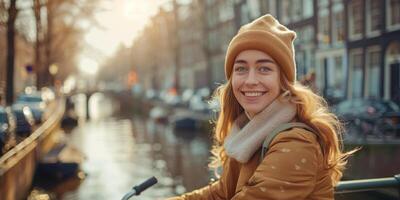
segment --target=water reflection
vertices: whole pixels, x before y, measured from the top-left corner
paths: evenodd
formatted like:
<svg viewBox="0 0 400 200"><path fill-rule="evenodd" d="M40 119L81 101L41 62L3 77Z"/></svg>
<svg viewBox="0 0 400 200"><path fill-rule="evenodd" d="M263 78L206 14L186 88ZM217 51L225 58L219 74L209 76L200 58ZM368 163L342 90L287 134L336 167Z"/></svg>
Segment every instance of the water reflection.
<svg viewBox="0 0 400 200"><path fill-rule="evenodd" d="M89 101L89 111L92 119L81 124L66 136L71 145L76 148L85 155L85 160L81 165L82 169L87 175L82 182L68 183L68 181L61 183L52 183L57 187L48 187L35 183L36 191L46 190L47 192L39 192L33 199L39 199L47 195L51 199L60 199L64 200L75 199L93 199L100 200L119 199L135 185L140 183L148 178L152 176L161 177L160 183L141 194L140 199L155 199L173 195L171 188L166 186L173 180L164 174L162 164L160 164L156 167L152 158L153 146L148 143L138 142L133 136L133 132L136 131L132 125L132 121L128 119L118 119L113 116L115 105L114 99L99 93L93 95ZM80 109L86 110L85 104L86 100L81 94L75 97L76 107L80 117L85 119L86 113ZM66 185L72 185L76 188L71 187Z"/></svg>
<svg viewBox="0 0 400 200"><path fill-rule="evenodd" d="M101 93L95 93L93 94L92 94L89 100L89 115L92 120L97 120L106 118L112 115L115 110L115 108L118 103L118 102L113 101L109 98L107 98L105 94Z"/></svg>
<svg viewBox="0 0 400 200"><path fill-rule="evenodd" d="M180 194L186 191L190 191L194 189L199 188L207 184L212 173L208 169L207 165L210 154L209 152L211 145L208 135L201 131L173 132L172 127L162 124L158 124L151 120L147 120L146 125L147 135L143 136L148 143L151 143L155 145L153 159L158 163L162 162L165 163L169 176L173 177L173 182L172 186L177 194ZM141 119L136 119L139 124Z"/></svg>
<svg viewBox="0 0 400 200"><path fill-rule="evenodd" d="M346 171L345 176L350 177L355 179L366 178L371 178L390 177L396 174L400 173L400 144L382 144L378 145L366 144L361 146L361 150L352 156L350 160L349 167ZM347 145L347 148L353 148L361 145Z"/></svg>

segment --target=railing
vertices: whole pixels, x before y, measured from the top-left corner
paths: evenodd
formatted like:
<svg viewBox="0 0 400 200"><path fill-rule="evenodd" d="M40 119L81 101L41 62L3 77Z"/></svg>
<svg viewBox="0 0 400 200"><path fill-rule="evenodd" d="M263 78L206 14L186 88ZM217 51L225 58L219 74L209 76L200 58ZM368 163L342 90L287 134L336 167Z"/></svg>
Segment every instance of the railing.
<svg viewBox="0 0 400 200"><path fill-rule="evenodd" d="M400 174L398 174L391 177L386 178L364 179L358 180L342 181L337 185L335 189L335 193L339 194L344 193L349 193L367 191L385 188L397 188L399 195L399 200L400 198Z"/></svg>
<svg viewBox="0 0 400 200"><path fill-rule="evenodd" d="M0 158L0 200L18 200L26 198L32 183L33 177L37 162L51 149L56 142L60 128L60 122L63 116L65 107L65 101L62 99L54 104L55 108L50 117L28 137L6 153Z"/></svg>

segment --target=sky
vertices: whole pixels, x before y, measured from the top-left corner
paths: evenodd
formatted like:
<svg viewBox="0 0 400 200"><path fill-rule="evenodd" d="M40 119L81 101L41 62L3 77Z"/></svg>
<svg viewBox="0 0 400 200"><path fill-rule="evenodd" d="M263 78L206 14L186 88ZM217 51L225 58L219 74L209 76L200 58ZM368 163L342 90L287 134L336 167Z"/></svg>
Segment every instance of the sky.
<svg viewBox="0 0 400 200"><path fill-rule="evenodd" d="M110 57L117 49L121 43L127 46L131 46L133 41L133 40L149 21L151 16L156 14L160 5L170 1L168 0L109 0L104 2L103 7L108 10L101 12L96 15L96 18L104 29L97 28L95 27L90 29L85 36L85 42L102 53L104 57ZM82 55L80 64L92 62L103 62L99 59L89 55ZM84 68L88 68L87 64Z"/></svg>

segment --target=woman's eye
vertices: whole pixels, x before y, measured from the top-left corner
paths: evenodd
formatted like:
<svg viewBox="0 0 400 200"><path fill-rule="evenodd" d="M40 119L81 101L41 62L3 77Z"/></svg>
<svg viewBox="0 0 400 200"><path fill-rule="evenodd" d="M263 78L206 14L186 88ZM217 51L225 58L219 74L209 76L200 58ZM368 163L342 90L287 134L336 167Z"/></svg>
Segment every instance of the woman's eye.
<svg viewBox="0 0 400 200"><path fill-rule="evenodd" d="M262 72L267 72L272 70L270 68L265 66L261 66L260 68L259 66L259 71Z"/></svg>
<svg viewBox="0 0 400 200"><path fill-rule="evenodd" d="M246 71L246 68L242 66L237 66L239 67L235 67L235 71L238 72L242 72Z"/></svg>

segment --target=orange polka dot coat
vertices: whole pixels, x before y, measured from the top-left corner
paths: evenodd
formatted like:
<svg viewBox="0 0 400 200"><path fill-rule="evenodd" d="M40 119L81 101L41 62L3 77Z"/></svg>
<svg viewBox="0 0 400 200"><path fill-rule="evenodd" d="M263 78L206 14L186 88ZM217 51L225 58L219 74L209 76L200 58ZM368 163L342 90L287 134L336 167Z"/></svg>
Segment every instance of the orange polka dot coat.
<svg viewBox="0 0 400 200"><path fill-rule="evenodd" d="M320 145L315 134L301 128L293 128L282 132L273 139L264 158L260 164L260 149L255 153L247 163L241 163L232 158L228 157L223 166L223 171L219 180L205 187L183 195L179 197L170 198L169 200L279 200L300 200L304 199L313 200L324 200L333 199L333 185L330 176L330 170L324 166L324 160Z"/></svg>

